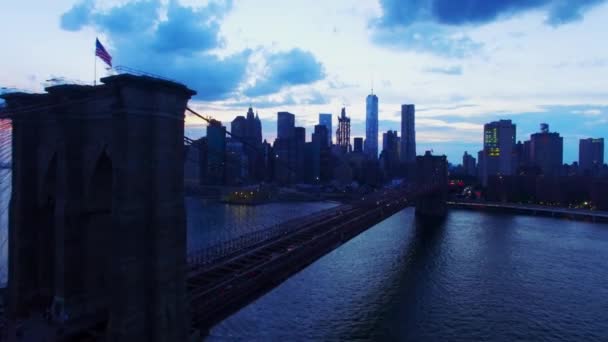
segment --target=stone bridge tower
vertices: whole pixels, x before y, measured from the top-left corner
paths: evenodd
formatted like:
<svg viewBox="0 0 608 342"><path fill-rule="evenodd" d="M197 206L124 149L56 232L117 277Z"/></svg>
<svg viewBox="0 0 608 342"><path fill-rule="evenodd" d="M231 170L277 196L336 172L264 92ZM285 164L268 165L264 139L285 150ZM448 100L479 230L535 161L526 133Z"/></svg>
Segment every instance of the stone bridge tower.
<svg viewBox="0 0 608 342"><path fill-rule="evenodd" d="M108 341L185 341L188 328L185 280L186 262L186 234L183 189L183 156L184 112L188 101L195 92L180 84L149 77L123 74L104 78L99 86L60 85L47 88L44 94L15 93L4 95L9 111L13 111L13 180L9 225L9 319L16 319L49 309L56 324L65 328L87 329L86 323L105 322Z"/></svg>

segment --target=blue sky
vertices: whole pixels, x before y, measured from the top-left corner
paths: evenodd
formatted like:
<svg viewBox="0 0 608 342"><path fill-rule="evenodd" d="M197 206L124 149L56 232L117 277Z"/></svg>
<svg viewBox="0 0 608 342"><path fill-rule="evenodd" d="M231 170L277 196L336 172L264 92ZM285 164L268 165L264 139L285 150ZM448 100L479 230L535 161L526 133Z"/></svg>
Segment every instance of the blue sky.
<svg viewBox="0 0 608 342"><path fill-rule="evenodd" d="M2 7L0 29L4 32L1 58L0 86L40 92L50 78L57 77L92 83L94 39L98 36L114 58L114 63L154 73L183 82L200 93L190 105L227 123L252 104L263 120L264 136L272 140L276 133L276 112L286 110L296 114L297 124L306 126L308 136L321 111L338 114L344 104L353 122L353 136L364 135L365 98L373 84L380 103L380 130L400 129L399 110L402 103L416 103L418 153L428 149L447 154L452 162L459 162L463 152L475 153L481 148L483 124L496 119L512 119L517 125L517 140L525 140L544 121L565 137L565 162L578 159L578 138L608 136L608 47L605 36L608 31L608 0L381 0L377 1L247 0L222 1L168 0L135 1L123 0L21 0ZM204 127L198 119L187 117L187 132L194 137L204 134ZM106 74L98 60L98 75Z"/></svg>

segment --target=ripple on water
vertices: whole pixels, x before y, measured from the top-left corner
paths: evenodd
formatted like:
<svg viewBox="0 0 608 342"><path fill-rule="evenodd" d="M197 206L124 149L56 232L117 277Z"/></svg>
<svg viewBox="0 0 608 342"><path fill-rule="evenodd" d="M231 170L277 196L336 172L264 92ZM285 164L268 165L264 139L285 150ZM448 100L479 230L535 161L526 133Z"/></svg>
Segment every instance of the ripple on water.
<svg viewBox="0 0 608 342"><path fill-rule="evenodd" d="M605 270L605 261L608 257L608 226L544 218L501 215L462 211L452 211L442 226L426 227L416 221L412 209L406 209L368 230L322 258L257 300L214 327L208 340L219 341L226 339L264 341L334 340L517 341L543 340L550 341L608 341L608 274Z"/></svg>

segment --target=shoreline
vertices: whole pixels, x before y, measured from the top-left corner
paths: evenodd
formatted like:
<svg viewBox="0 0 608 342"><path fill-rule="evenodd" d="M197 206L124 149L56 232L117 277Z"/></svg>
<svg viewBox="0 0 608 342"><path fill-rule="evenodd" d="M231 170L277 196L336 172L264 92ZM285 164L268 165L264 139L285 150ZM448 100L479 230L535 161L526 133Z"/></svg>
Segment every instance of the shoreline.
<svg viewBox="0 0 608 342"><path fill-rule="evenodd" d="M447 201L448 208L453 208L466 210L516 214L530 216L538 216L587 222L594 223L608 223L608 212L600 211L554 207L547 207L535 205L524 205L512 203L484 202L474 202L452 201Z"/></svg>

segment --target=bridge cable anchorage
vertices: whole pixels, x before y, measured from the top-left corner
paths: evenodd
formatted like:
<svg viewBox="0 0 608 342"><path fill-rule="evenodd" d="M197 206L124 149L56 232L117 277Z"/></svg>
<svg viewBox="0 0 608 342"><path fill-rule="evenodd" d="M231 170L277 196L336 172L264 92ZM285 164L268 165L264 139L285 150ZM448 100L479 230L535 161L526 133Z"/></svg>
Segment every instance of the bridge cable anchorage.
<svg viewBox="0 0 608 342"><path fill-rule="evenodd" d="M244 138L239 136L232 133L226 129L226 134L233 138L242 142L244 146L250 148L254 152L259 153L263 153L260 148L250 143ZM186 106L186 110L192 114L204 120L209 124L213 122L220 122L209 116L205 116L200 114L192 109L188 106ZM290 173L297 174L297 170L289 165L285 160L276 158L274 161L276 164L276 162L287 169Z"/></svg>

